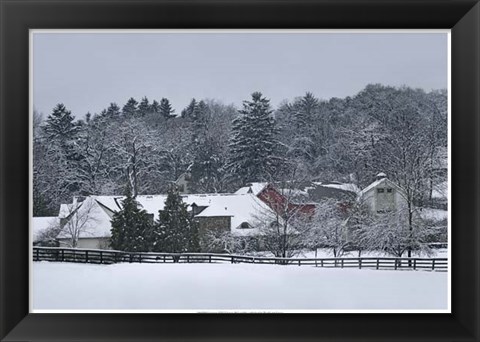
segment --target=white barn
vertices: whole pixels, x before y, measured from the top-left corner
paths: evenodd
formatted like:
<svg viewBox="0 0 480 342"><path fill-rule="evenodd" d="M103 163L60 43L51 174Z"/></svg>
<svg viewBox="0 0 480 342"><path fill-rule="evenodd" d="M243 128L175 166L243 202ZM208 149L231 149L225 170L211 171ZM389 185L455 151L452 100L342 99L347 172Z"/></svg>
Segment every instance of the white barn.
<svg viewBox="0 0 480 342"><path fill-rule="evenodd" d="M373 213L384 213L386 212L402 210L407 208L407 204L406 195L403 189L388 179L384 173L379 173L376 177L375 181L359 192L359 200L366 204Z"/></svg>

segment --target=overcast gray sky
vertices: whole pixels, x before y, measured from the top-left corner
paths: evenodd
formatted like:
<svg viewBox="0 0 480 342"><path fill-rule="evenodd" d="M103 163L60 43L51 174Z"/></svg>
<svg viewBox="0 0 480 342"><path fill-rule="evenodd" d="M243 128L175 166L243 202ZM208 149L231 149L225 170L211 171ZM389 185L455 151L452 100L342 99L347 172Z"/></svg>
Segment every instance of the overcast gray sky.
<svg viewBox="0 0 480 342"><path fill-rule="evenodd" d="M419 87L428 91L447 87L447 33L317 33L34 33L33 38L33 84L34 108L47 115L57 103L64 103L78 119L88 112L97 113L114 101L121 106L132 96L139 101L144 96L154 99L168 98L178 114L192 98L213 98L239 106L254 91L261 91L276 107L283 99L292 99L309 91L322 99L355 95L369 83L381 83L386 85Z"/></svg>

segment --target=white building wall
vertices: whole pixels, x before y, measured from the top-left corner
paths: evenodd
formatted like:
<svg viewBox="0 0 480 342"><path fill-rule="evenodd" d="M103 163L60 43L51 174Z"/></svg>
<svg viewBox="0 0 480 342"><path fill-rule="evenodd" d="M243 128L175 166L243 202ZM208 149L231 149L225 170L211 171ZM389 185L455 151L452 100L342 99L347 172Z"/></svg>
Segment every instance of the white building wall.
<svg viewBox="0 0 480 342"><path fill-rule="evenodd" d="M94 249L111 249L109 246L109 238L80 238L78 241L77 247L75 248ZM68 239L59 239L60 247L70 247L70 240Z"/></svg>
<svg viewBox="0 0 480 342"><path fill-rule="evenodd" d="M368 206L373 213L377 213L377 210L381 207L378 202L377 189L382 188L386 190L388 188L392 188L394 193L394 202L395 210L402 210L407 208L407 201L404 195L398 187L388 180L387 180L373 187L367 191L362 195L361 201Z"/></svg>

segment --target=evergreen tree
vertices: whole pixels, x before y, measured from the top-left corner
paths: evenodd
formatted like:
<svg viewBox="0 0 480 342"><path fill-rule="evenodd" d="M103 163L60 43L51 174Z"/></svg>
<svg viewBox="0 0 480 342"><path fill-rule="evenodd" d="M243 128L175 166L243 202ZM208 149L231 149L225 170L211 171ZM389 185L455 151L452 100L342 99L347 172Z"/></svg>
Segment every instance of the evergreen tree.
<svg viewBox="0 0 480 342"><path fill-rule="evenodd" d="M117 118L119 117L121 113L120 108L116 103L111 103L109 107L107 109L105 113L106 116L110 118Z"/></svg>
<svg viewBox="0 0 480 342"><path fill-rule="evenodd" d="M155 113L156 114L160 112L160 103L159 105L158 101L154 100L150 106L149 110L151 113Z"/></svg>
<svg viewBox="0 0 480 342"><path fill-rule="evenodd" d="M255 181L270 180L281 165L281 160L279 157L280 146L277 140L277 131L269 101L259 92L252 93L252 101L244 101L243 108L240 112L240 116L233 120L232 127L232 133L229 145L229 154L226 167L230 178L244 182Z"/></svg>
<svg viewBox="0 0 480 342"><path fill-rule="evenodd" d="M37 184L33 183L33 216L35 217L48 216L52 216L56 215L55 211L50 208L49 205L50 201L43 196L37 188Z"/></svg>
<svg viewBox="0 0 480 342"><path fill-rule="evenodd" d="M317 110L319 103L313 94L309 92L307 92L304 97L301 98L298 108L295 113L295 117L296 125L298 129L303 129L308 126L312 122L312 118L313 118L316 110Z"/></svg>
<svg viewBox="0 0 480 342"><path fill-rule="evenodd" d="M191 119L192 119L193 116L197 106L197 102L194 97L186 108L182 110L181 115L182 118Z"/></svg>
<svg viewBox="0 0 480 342"><path fill-rule="evenodd" d="M159 112L161 116L167 119L175 117L174 111L168 99L164 98L162 98L160 103Z"/></svg>
<svg viewBox="0 0 480 342"><path fill-rule="evenodd" d="M75 136L78 131L78 127L73 121L75 117L71 115L71 111L67 110L65 106L61 102L55 106L51 115L49 115L46 121L46 125L44 127L44 132L46 136L49 140L56 140L64 143L71 139Z"/></svg>
<svg viewBox="0 0 480 342"><path fill-rule="evenodd" d="M150 109L151 109L148 98L147 97L143 97L138 107L138 116L142 117L149 113Z"/></svg>
<svg viewBox="0 0 480 342"><path fill-rule="evenodd" d="M164 209L159 211L159 219L156 225L155 237L155 245L154 250L158 251L175 253L182 252L191 252L198 251L199 242L198 241L198 233L196 225L192 223L191 216L187 210L187 204L184 203L176 187L172 185L168 191L167 200L166 198Z"/></svg>
<svg viewBox="0 0 480 342"><path fill-rule="evenodd" d="M132 117L136 116L138 109L138 103L134 98L130 98L127 102L122 109L122 112L124 116L128 117Z"/></svg>
<svg viewBox="0 0 480 342"><path fill-rule="evenodd" d="M122 209L114 214L111 221L111 236L110 245L114 250L133 251L148 251L150 248L148 238L151 234L152 228L152 223L150 218L146 211L139 208L138 204L132 195L130 186L127 185L125 194L125 198L122 202Z"/></svg>

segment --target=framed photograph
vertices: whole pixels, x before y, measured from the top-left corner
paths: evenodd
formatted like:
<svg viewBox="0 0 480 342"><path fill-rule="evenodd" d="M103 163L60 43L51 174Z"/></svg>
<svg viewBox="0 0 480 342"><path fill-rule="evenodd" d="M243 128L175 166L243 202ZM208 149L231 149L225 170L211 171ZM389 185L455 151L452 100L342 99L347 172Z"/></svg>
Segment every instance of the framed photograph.
<svg viewBox="0 0 480 342"><path fill-rule="evenodd" d="M478 166L480 5L475 1L452 3L437 1L418 3L309 1L305 2L117 1L15 2L2 0L1 52L1 280L1 340L277 340L479 340L478 249Z"/></svg>

